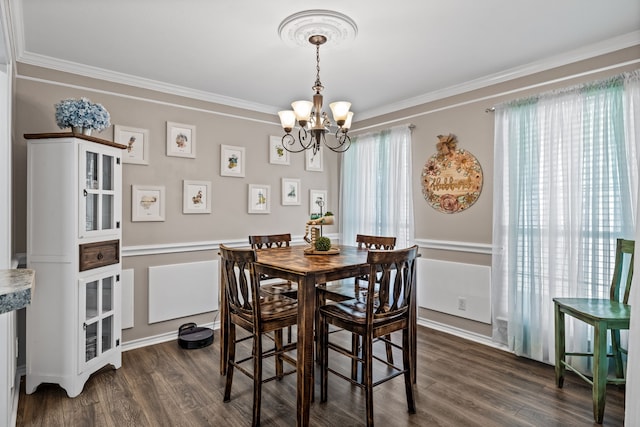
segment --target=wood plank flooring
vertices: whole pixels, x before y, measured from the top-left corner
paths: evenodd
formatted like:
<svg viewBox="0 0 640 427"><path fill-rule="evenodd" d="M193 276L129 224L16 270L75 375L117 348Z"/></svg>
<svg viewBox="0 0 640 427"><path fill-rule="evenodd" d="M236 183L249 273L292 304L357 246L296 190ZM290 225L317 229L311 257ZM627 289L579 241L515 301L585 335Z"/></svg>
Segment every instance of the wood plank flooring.
<svg viewBox="0 0 640 427"><path fill-rule="evenodd" d="M553 367L430 329L418 327L418 371L416 391L417 414L407 414L402 376L375 388L375 423L380 426L546 426L593 426L591 388L574 374L568 372L563 390L555 387ZM249 378L237 372L234 377L231 401L223 404L224 378L219 375L219 333L214 344L204 349L182 350L175 341L124 352L121 369L105 368L92 376L79 396L71 400L58 385L43 384L31 395L25 395L23 378L18 407L17 426L186 426L249 426L251 422L252 386ZM317 399L311 407L311 426L363 426L365 421L363 392L335 376L329 375L329 401L321 405ZM263 426L295 426L295 375L289 375L279 382L273 381L263 385L261 421ZM624 414L624 387L609 386L603 426L622 426ZM267 376L273 364L267 359L265 366ZM316 376L316 397L319 398L319 377ZM337 365L349 372L347 361ZM329 354L332 363L337 355Z"/></svg>

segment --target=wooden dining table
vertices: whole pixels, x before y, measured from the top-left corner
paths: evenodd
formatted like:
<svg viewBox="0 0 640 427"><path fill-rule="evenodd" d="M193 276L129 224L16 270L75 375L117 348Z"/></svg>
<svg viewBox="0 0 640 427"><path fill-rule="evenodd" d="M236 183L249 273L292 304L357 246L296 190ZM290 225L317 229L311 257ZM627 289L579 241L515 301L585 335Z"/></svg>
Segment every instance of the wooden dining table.
<svg viewBox="0 0 640 427"><path fill-rule="evenodd" d="M367 261L368 249L349 246L335 245L331 247L340 250L334 254L305 254L306 245L279 248L261 249L256 250L257 258L255 268L258 273L274 278L279 278L298 283L297 366L297 409L296 422L297 426L309 426L310 410L313 391L314 350L315 289L317 284L363 275L369 272ZM412 336L415 336L415 308L412 317ZM415 368L415 338L412 342L413 365ZM221 357L225 359L226 349L222 348ZM415 380L415 369L412 369L412 376ZM221 339L222 347L225 340Z"/></svg>

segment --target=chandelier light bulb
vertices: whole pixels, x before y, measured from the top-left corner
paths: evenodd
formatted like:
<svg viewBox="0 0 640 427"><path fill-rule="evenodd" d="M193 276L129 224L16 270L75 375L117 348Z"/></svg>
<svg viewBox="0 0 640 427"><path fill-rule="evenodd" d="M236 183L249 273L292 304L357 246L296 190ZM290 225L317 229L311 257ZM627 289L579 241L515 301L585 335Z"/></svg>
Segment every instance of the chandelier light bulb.
<svg viewBox="0 0 640 427"><path fill-rule="evenodd" d="M310 118L313 105L312 101L299 100L301 101L296 101L291 104L296 116L296 119L300 122L304 122L304 123L308 122ZM301 126L305 126L302 123Z"/></svg>
<svg viewBox="0 0 640 427"><path fill-rule="evenodd" d="M286 132L290 132L295 126L296 120L296 116L294 111L288 110L280 111L279 110L278 114L280 118L282 127Z"/></svg>
<svg viewBox="0 0 640 427"><path fill-rule="evenodd" d="M353 116L354 113L350 111L349 113L348 111L347 117L344 124L343 123L342 128L343 132L344 132L348 131L351 127L351 124Z"/></svg>
<svg viewBox="0 0 640 427"><path fill-rule="evenodd" d="M351 104L350 102L342 101L338 102L334 102L330 104L330 108L332 112L335 121L338 126L342 126L345 122L347 118Z"/></svg>

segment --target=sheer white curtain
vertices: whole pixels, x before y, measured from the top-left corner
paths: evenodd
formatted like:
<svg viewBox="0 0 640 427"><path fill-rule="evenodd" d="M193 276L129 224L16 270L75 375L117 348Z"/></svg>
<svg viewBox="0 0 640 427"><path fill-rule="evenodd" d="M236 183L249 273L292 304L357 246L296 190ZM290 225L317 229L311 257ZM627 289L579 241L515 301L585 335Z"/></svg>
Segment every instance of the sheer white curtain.
<svg viewBox="0 0 640 427"><path fill-rule="evenodd" d="M517 354L546 362L554 361L553 297L590 297L607 298L611 279L616 237L635 239L635 212L638 183L636 145L639 141L637 114L640 104L637 88L640 80L640 70L610 79L496 106L495 123L495 157L493 242L496 249L493 258L492 285L494 340L505 343ZM567 351L584 351L590 335L588 327L581 322L570 321L567 326ZM508 319L507 336L500 327L503 319Z"/></svg>
<svg viewBox="0 0 640 427"><path fill-rule="evenodd" d="M404 248L413 244L414 236L411 159L411 130L407 124L379 132L361 135L354 138L350 149L343 154L341 171L340 224L341 242L354 245L356 234L395 236L397 240L396 248Z"/></svg>

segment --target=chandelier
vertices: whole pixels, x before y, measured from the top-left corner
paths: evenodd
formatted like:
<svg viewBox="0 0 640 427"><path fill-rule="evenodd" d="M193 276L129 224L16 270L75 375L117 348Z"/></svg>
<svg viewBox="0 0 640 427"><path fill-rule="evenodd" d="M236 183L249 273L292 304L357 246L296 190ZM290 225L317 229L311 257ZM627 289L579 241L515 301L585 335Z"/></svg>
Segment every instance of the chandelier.
<svg viewBox="0 0 640 427"><path fill-rule="evenodd" d="M320 46L327 41L327 36L320 34L315 34L308 38L308 42L316 46L316 80L312 88L315 92L313 96L313 102L305 100L296 101L291 104L293 110L282 111L278 112L285 134L282 138L282 145L288 152L298 153L312 148L314 156L320 149L321 143L334 152L345 152L350 146L351 140L348 134L354 113L349 110L352 103L344 101L334 102L329 105L337 128L335 132L336 143L327 143L326 134L331 131L332 124L326 112L322 111L323 99L321 92L324 88L320 80L320 59L319 54ZM297 121L298 127L298 138L292 135Z"/></svg>

